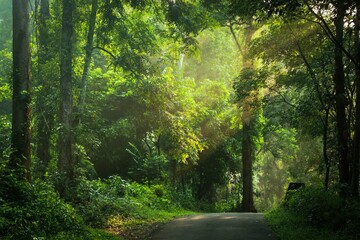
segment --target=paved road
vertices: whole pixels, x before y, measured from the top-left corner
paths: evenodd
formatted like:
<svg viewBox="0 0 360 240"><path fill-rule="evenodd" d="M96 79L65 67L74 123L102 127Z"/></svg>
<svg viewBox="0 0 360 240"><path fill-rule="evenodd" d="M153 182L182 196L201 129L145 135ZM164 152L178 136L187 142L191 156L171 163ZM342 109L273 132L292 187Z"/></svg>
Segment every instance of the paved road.
<svg viewBox="0 0 360 240"><path fill-rule="evenodd" d="M275 240L276 237L267 225L263 218L263 215L258 213L212 213L210 214L204 214L178 218L171 222L165 225L159 230L154 233L151 239L154 240Z"/></svg>

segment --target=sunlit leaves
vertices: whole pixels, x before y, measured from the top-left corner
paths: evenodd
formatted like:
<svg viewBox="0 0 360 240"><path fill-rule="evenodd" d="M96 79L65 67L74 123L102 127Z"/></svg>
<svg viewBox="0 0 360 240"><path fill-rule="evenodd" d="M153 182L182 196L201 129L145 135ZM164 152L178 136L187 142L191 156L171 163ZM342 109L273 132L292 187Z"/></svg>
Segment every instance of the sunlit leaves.
<svg viewBox="0 0 360 240"><path fill-rule="evenodd" d="M257 101L257 99L253 99L258 91L264 84L265 78L264 74L259 71L256 70L251 68L247 68L242 70L239 76L235 79L234 84L234 88L237 94L238 100L242 100L250 98L253 98L249 100L255 102Z"/></svg>
<svg viewBox="0 0 360 240"><path fill-rule="evenodd" d="M0 102L11 99L11 91L10 87L11 77L11 67L12 55L10 51L6 50L2 50L1 52L0 50Z"/></svg>

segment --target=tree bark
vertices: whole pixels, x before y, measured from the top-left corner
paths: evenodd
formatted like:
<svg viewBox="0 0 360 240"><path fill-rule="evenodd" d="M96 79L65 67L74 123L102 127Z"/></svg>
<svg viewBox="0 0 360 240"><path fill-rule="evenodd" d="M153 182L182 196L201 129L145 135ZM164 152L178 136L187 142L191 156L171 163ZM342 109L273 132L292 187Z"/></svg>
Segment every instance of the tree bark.
<svg viewBox="0 0 360 240"><path fill-rule="evenodd" d="M250 121L243 121L243 128L242 151L242 161L243 167L242 171L243 183L243 196L241 206L241 210L247 212L257 212L254 206L253 191L253 166L254 154L253 143L252 138Z"/></svg>
<svg viewBox="0 0 360 240"><path fill-rule="evenodd" d="M30 129L30 105L31 101L30 86L30 76L29 72L30 62L30 48L29 43L30 39L29 32L29 2L26 0L13 0L13 74L12 117L12 130L11 145L12 149L10 167L15 170L19 170L20 177L24 177L28 180L31 181L30 167L31 159L30 142L31 138Z"/></svg>
<svg viewBox="0 0 360 240"><path fill-rule="evenodd" d="M74 177L73 145L74 145L72 124L73 116L72 117L73 109L72 82L72 49L73 27L73 14L74 4L73 0L62 0L62 27L61 42L60 65L60 111L59 118L60 126L58 143L59 153L58 167L62 175L64 173L65 181L63 185L63 189L60 189L60 194L64 194L67 188L72 184Z"/></svg>
<svg viewBox="0 0 360 240"><path fill-rule="evenodd" d="M333 79L335 86L336 111L337 133L338 146L339 158L339 182L343 189L341 194L344 196L348 194L346 188L350 187L349 153L348 155L349 149L348 145L349 141L349 131L347 123L346 112L347 101L346 97L345 86L344 67L343 58L343 52L342 50L344 34L343 32L344 28L344 18L346 11L346 9L343 3L338 3L336 7L337 10L336 15L334 22L336 30L336 40L338 44L335 44L334 54L335 58L335 62Z"/></svg>
<svg viewBox="0 0 360 240"><path fill-rule="evenodd" d="M49 0L41 0L40 6L39 23L39 40L38 63L38 85L42 87L37 97L36 106L38 116L37 125L37 146L36 150L37 156L40 162L39 171L41 177L43 177L45 173L51 158L50 147L51 149L51 135L54 124L54 117L52 111L47 107L46 100L47 102L51 93L50 84L48 80L44 79L43 67L50 58L48 43L50 40L48 29L47 22L50 18L49 4Z"/></svg>
<svg viewBox="0 0 360 240"><path fill-rule="evenodd" d="M351 185L352 195L358 198L359 194L359 172L360 150L360 70L357 66L355 69L355 89L356 95L355 120L355 124L353 144L353 157L352 168ZM358 1L356 4L355 33L355 58L359 65L360 63L360 41L359 37L360 31L360 4Z"/></svg>
<svg viewBox="0 0 360 240"><path fill-rule="evenodd" d="M242 141L242 163L243 167L242 172L243 196L241 206L241 210L247 212L257 212L254 205L253 192L253 163L255 159L254 148L253 134L255 131L253 122L256 118L257 110L250 104L254 101L254 97L257 102L258 89L256 89L249 98L252 99L245 99L243 102L242 124L243 128L242 133L243 138ZM251 23L245 28L244 38L245 38L242 49L239 50L242 54L242 69L253 69L254 67L252 59L250 59L248 55L250 42L256 30L255 26Z"/></svg>

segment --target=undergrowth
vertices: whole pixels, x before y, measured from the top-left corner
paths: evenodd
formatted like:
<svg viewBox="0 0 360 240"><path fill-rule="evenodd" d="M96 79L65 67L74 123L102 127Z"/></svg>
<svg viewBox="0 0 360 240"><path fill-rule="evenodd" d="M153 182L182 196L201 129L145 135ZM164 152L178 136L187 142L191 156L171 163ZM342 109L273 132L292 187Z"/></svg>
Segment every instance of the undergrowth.
<svg viewBox="0 0 360 240"><path fill-rule="evenodd" d="M147 185L126 181L116 175L105 180L88 180L84 177L78 178L74 188L70 192L67 203L59 196L50 180L46 179L42 181L36 180L30 184L22 180L16 180L11 173L5 173L4 164L0 172L0 239L32 240L49 239L60 240L105 239L109 240L122 239L131 239L131 232L135 232L141 239L145 239L159 224L170 220L177 216L189 214L193 212L184 210L188 204L192 208L196 206L195 201L187 192L179 193L163 185Z"/></svg>
<svg viewBox="0 0 360 240"><path fill-rule="evenodd" d="M355 240L360 239L360 203L354 199L344 199L340 198L337 192L333 190L326 191L320 187L309 187L293 192L286 201L266 214L265 217L273 229L281 240L300 240L304 239L321 240L340 240L351 239Z"/></svg>

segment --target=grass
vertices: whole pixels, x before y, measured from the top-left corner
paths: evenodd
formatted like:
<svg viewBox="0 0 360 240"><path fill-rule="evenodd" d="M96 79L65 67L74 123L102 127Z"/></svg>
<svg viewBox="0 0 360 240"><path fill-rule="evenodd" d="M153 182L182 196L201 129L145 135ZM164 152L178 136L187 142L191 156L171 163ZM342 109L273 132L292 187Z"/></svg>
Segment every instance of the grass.
<svg viewBox="0 0 360 240"><path fill-rule="evenodd" d="M38 182L32 187L13 181L4 185L15 186L22 195L21 201L14 201L6 202L0 195L0 239L16 239L23 240L27 239L40 240L103 240L146 239L160 226L176 217L195 213L182 209L182 206L190 206L193 210L196 202L190 194L174 192L165 185L146 185L133 182L127 182L119 177L115 176L106 180L93 180L81 179L72 197L73 205L67 203L57 194L52 185L45 182Z"/></svg>
<svg viewBox="0 0 360 240"><path fill-rule="evenodd" d="M329 229L321 229L307 225L304 222L300 217L295 215L289 211L283 208L277 208L265 214L265 218L280 240L334 240L357 239L351 237L340 231L333 231Z"/></svg>
<svg viewBox="0 0 360 240"><path fill-rule="evenodd" d="M132 240L139 239L144 240L149 239L150 235L157 229L164 224L172 220L177 217L187 215L195 214L195 212L180 209L168 211L150 209L152 210L147 210L140 216L134 216L126 218L119 215L113 216L108 220L106 229L87 228L86 234L73 234L68 232L59 234L51 240ZM42 238L33 240L43 240Z"/></svg>
<svg viewBox="0 0 360 240"><path fill-rule="evenodd" d="M95 240L125 240L124 238L117 236L112 233L106 232L105 230L101 229L90 229L90 238Z"/></svg>
<svg viewBox="0 0 360 240"><path fill-rule="evenodd" d="M124 238L120 237L108 232L103 229L88 228L83 234L67 232L62 232L50 238L50 240L125 240ZM33 240L45 240L49 238L40 237L36 237L38 238L33 238Z"/></svg>
<svg viewBox="0 0 360 240"><path fill-rule="evenodd" d="M193 212L179 209L175 211L152 210L148 210L143 216L135 217L125 218L121 216L115 216L111 217L108 221L106 230L111 233L117 236L120 236L126 239L132 240L133 239L143 239L141 240L149 239L150 235L157 229L164 224L172 220L176 217L187 215L196 214Z"/></svg>

